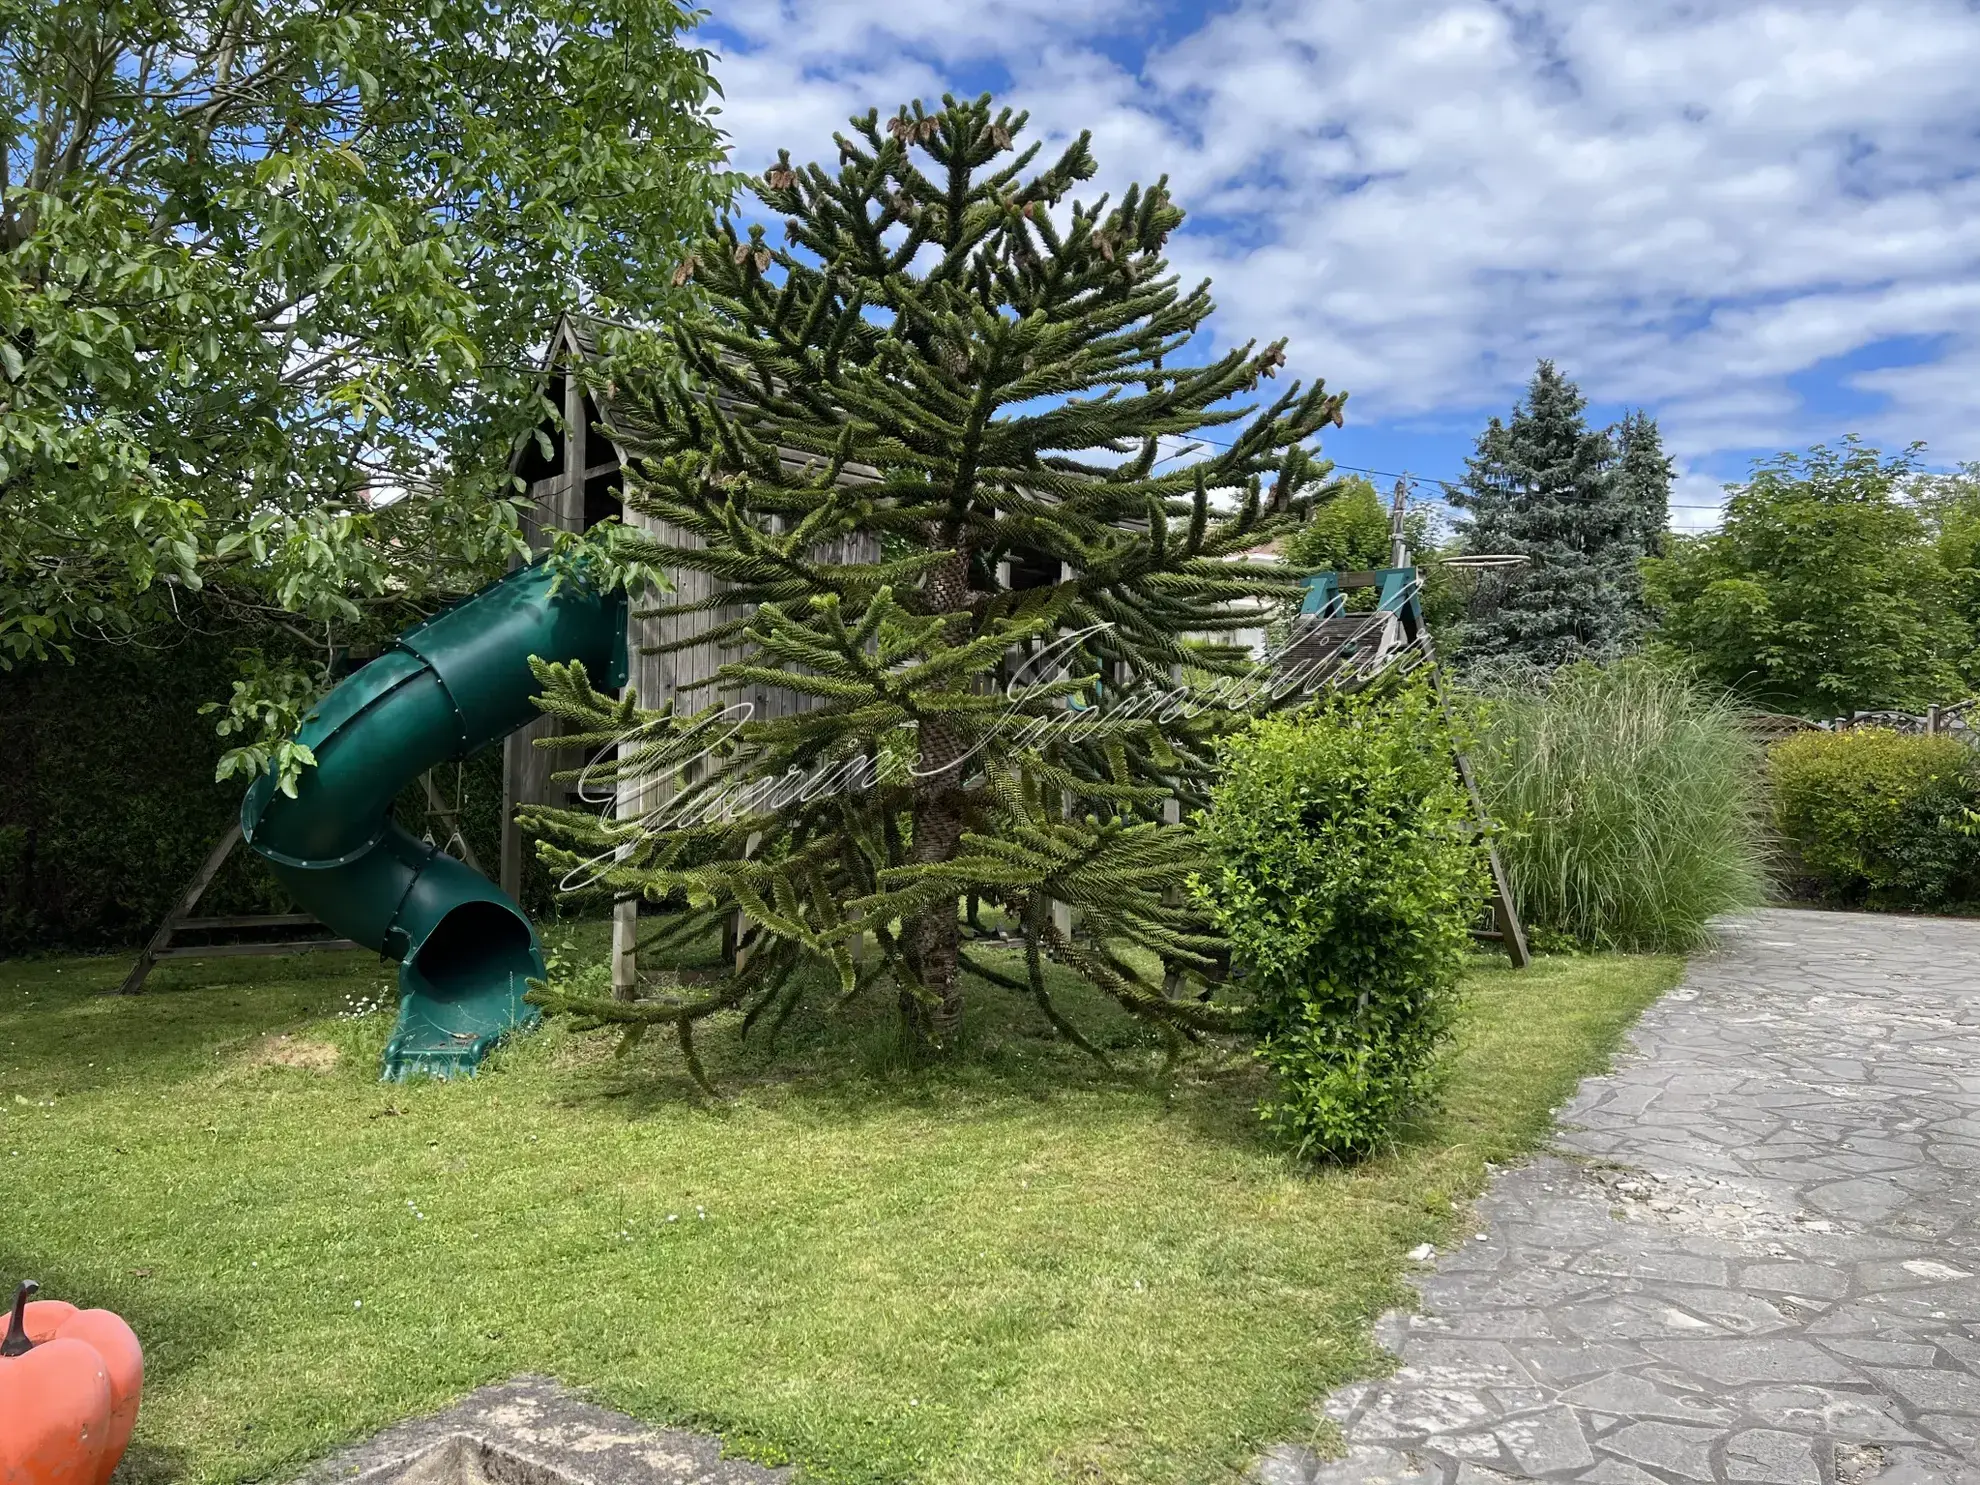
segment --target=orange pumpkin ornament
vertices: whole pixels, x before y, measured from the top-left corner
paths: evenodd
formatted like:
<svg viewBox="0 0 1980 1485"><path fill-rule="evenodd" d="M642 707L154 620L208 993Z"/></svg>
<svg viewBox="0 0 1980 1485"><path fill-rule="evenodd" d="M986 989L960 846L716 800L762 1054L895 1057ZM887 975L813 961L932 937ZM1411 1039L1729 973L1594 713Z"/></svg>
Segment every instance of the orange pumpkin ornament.
<svg viewBox="0 0 1980 1485"><path fill-rule="evenodd" d="M59 1301L28 1302L39 1286L28 1280L17 1288L4 1340L0 1340L0 1485L105 1485L123 1454L134 1423L142 1388L143 1354L134 1334L121 1318L106 1310L83 1310Z"/></svg>

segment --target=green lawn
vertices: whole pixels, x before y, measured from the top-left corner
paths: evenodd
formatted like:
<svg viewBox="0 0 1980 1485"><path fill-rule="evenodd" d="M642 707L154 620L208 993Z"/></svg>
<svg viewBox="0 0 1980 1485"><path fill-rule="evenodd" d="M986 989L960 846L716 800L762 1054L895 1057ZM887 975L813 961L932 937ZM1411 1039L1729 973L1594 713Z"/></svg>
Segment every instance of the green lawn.
<svg viewBox="0 0 1980 1485"><path fill-rule="evenodd" d="M389 1014L338 1015L388 983L376 960L344 956L168 963L138 1000L102 995L123 973L123 960L79 958L0 962L0 1279L35 1276L51 1295L121 1310L146 1344L150 1383L126 1475L139 1482L282 1480L308 1459L484 1383L526 1371L551 1373L643 1418L722 1429L739 1452L801 1464L807 1481L1233 1481L1257 1447L1281 1437L1321 1439L1306 1409L1329 1387L1382 1366L1368 1324L1404 1296L1402 1255L1417 1242L1449 1240L1485 1166L1532 1143L1578 1077L1601 1064L1632 1016L1676 979L1671 959L1582 958L1477 972L1446 1105L1393 1154L1354 1171L1301 1168L1275 1149L1251 1114L1260 1071L1246 1059L1208 1051L1167 1079L1137 1027L1064 993L1117 1053L1111 1073L1043 1034L1028 1003L978 985L967 1055L939 1072L901 1067L883 1006L831 1026L793 1022L776 1052L715 1032L703 1044L723 1102L700 1097L661 1038L616 1061L610 1037L549 1030L506 1048L479 1079L452 1085L383 1086L374 1080Z"/></svg>

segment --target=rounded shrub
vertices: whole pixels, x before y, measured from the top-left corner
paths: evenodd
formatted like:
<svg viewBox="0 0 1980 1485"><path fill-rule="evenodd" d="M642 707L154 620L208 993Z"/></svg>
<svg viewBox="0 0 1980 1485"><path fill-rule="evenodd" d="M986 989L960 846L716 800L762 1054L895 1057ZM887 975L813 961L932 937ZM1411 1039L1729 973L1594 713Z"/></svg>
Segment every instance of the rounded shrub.
<svg viewBox="0 0 1980 1485"><path fill-rule="evenodd" d="M1786 846L1821 896L1874 907L1938 907L1980 900L1980 760L1969 745L1953 737L1906 735L1881 727L1796 734L1775 745L1769 759L1776 825Z"/></svg>
<svg viewBox="0 0 1980 1485"><path fill-rule="evenodd" d="M1399 1121L1431 1089L1455 1013L1470 924L1480 910L1484 878L1467 802L1454 773L1449 733L1438 707L1419 685L1384 693L1329 698L1292 717L1263 719L1221 747L1222 777L1199 824L1210 859L1191 887L1233 945L1233 965L1255 998L1262 1037L1258 1051L1278 1075L1277 1093L1261 1108L1305 1152L1343 1160L1364 1156L1388 1141Z"/></svg>
<svg viewBox="0 0 1980 1485"><path fill-rule="evenodd" d="M1759 905L1768 895L1763 752L1744 724L1742 710L1724 693L1642 660L1603 665L1579 664L1547 674L1501 676L1483 687L1482 726L1471 756L1518 909L1537 942L1636 950L1688 950L1706 940L1713 917Z"/></svg>

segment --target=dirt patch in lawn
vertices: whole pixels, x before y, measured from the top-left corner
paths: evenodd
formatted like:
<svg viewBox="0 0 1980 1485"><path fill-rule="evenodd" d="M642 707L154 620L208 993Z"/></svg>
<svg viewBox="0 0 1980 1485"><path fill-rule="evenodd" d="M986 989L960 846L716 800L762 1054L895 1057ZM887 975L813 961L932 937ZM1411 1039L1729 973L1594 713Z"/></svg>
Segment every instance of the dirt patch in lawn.
<svg viewBox="0 0 1980 1485"><path fill-rule="evenodd" d="M284 1067L320 1073L335 1069L340 1059L340 1050L330 1042L284 1033L270 1033L253 1044L244 1060L248 1067Z"/></svg>

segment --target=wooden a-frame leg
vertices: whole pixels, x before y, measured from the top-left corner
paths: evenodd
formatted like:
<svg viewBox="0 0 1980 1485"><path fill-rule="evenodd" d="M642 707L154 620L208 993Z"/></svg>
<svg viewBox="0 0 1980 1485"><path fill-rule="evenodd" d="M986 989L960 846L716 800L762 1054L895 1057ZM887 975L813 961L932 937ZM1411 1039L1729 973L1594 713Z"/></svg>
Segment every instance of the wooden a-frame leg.
<svg viewBox="0 0 1980 1485"><path fill-rule="evenodd" d="M449 840L442 846L442 850L458 841L461 849L460 859L473 870L486 875L466 837L458 807L446 805L432 780L432 771L428 770L420 776L427 800L429 818L436 816L451 830Z"/></svg>
<svg viewBox="0 0 1980 1485"><path fill-rule="evenodd" d="M1488 860L1491 878L1493 907L1502 943L1514 967L1523 969L1530 964L1530 955L1522 925L1515 908L1509 882L1495 846L1488 845Z"/></svg>
<svg viewBox="0 0 1980 1485"><path fill-rule="evenodd" d="M242 839L241 828L237 820L222 836L147 944L116 993L123 994L139 993L161 951L168 947L177 926L191 914L201 897L229 856Z"/></svg>
<svg viewBox="0 0 1980 1485"><path fill-rule="evenodd" d="M1468 794L1479 829L1487 833L1488 859L1494 915L1502 944L1514 967L1523 969L1530 964L1530 953L1514 901L1509 881L1496 848L1490 841L1489 832L1491 824L1467 757L1460 751L1454 754L1456 768Z"/></svg>
<svg viewBox="0 0 1980 1485"><path fill-rule="evenodd" d="M1490 837L1492 823L1466 755L1460 748L1453 753L1454 762L1469 799L1479 829L1486 835L1493 907L1499 938L1513 966L1524 970L1530 963L1530 952L1504 866ZM1442 671L1427 627L1419 627L1412 636L1429 668L1438 703L1448 725L1452 715ZM1392 566L1404 566L1408 551L1400 536L1402 485L1399 481Z"/></svg>

